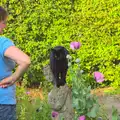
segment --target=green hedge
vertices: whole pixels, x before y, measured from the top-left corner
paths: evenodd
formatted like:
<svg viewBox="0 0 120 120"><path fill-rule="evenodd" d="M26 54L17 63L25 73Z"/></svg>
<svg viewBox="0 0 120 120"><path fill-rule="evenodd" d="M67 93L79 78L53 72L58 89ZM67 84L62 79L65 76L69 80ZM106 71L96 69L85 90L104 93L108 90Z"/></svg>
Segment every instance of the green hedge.
<svg viewBox="0 0 120 120"><path fill-rule="evenodd" d="M80 57L81 61L81 65L83 69L92 81L92 74L94 71L98 71L102 72L105 76L106 80L105 84L109 84L112 83L112 85L117 86L120 84L120 63L119 65L120 59L120 46L119 48L120 42L119 43L120 35L120 0L113 1L115 0L24 0L3 0L0 3L3 6L9 11L9 16L8 27L6 31L5 30L5 35L12 39L16 44L19 47L31 56L32 63L31 67L28 72L28 78L27 78L30 83L34 83L44 81L43 73L42 72L42 68L45 64L49 63L49 54L51 48L57 45L62 45L66 47L74 57ZM69 45L71 41L79 41L83 44L81 48L76 54L70 50Z"/></svg>

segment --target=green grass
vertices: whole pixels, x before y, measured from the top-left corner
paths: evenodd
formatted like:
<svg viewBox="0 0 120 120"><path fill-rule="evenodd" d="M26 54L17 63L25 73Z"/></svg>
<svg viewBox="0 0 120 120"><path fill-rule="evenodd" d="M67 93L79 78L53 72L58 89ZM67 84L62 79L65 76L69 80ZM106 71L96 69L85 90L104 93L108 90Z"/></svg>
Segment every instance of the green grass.
<svg viewBox="0 0 120 120"><path fill-rule="evenodd" d="M118 88L116 88L113 90L106 90L103 92L107 95L119 95L120 93L120 88L116 87Z"/></svg>
<svg viewBox="0 0 120 120"><path fill-rule="evenodd" d="M17 86L16 95L17 93L17 114L18 120L49 120L47 119L51 120L51 109L48 103L47 102L48 99L47 96L48 93L44 91L45 92L44 95L44 100L41 100L40 97L34 97L34 98L28 94L26 94L26 90L27 90L25 86Z"/></svg>
<svg viewBox="0 0 120 120"><path fill-rule="evenodd" d="M25 100L22 101L17 103L17 112L18 120L49 120L47 119L51 120L51 110L46 100L44 101L42 101L38 98L35 99L31 101Z"/></svg>

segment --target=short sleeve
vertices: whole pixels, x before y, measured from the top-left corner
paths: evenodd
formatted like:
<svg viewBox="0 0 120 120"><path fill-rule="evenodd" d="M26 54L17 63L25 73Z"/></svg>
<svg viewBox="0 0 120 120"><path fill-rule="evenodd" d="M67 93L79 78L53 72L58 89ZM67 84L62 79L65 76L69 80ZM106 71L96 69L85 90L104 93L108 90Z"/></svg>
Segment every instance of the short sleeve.
<svg viewBox="0 0 120 120"><path fill-rule="evenodd" d="M6 49L12 46L14 46L14 43L9 39L5 37L0 37L0 54L3 58L4 56L4 52L5 54Z"/></svg>

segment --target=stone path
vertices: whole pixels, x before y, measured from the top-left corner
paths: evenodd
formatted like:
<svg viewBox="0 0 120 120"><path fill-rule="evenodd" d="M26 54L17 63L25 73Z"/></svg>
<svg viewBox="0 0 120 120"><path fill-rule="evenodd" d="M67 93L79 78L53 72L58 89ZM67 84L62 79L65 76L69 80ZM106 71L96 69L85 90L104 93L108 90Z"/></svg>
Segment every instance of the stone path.
<svg viewBox="0 0 120 120"><path fill-rule="evenodd" d="M111 87L107 88L99 88L92 91L92 93L96 94L98 96L100 105L104 106L104 111L101 111L104 113L102 114L107 113L108 117L107 115L108 119L108 120L112 120L112 106L113 106L117 109L119 114L120 114L120 94L118 95L111 95L105 94L105 91L112 91L115 89Z"/></svg>
<svg viewBox="0 0 120 120"><path fill-rule="evenodd" d="M99 96L99 103L102 105L104 105L104 108L106 112L108 115L108 120L112 120L112 106L113 106L117 109L119 114L120 114L120 96L106 95L102 96Z"/></svg>

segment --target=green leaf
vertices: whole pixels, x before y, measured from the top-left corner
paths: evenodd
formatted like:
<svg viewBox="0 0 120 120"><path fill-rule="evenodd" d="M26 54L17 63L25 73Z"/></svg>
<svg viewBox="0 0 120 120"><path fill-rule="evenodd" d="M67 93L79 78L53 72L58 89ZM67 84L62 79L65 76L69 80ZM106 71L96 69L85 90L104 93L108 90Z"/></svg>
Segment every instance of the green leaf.
<svg viewBox="0 0 120 120"><path fill-rule="evenodd" d="M118 120L118 111L113 105L112 108L112 120Z"/></svg>
<svg viewBox="0 0 120 120"><path fill-rule="evenodd" d="M89 117L95 118L97 114L99 106L98 105L94 105L91 109L87 114L88 118Z"/></svg>

